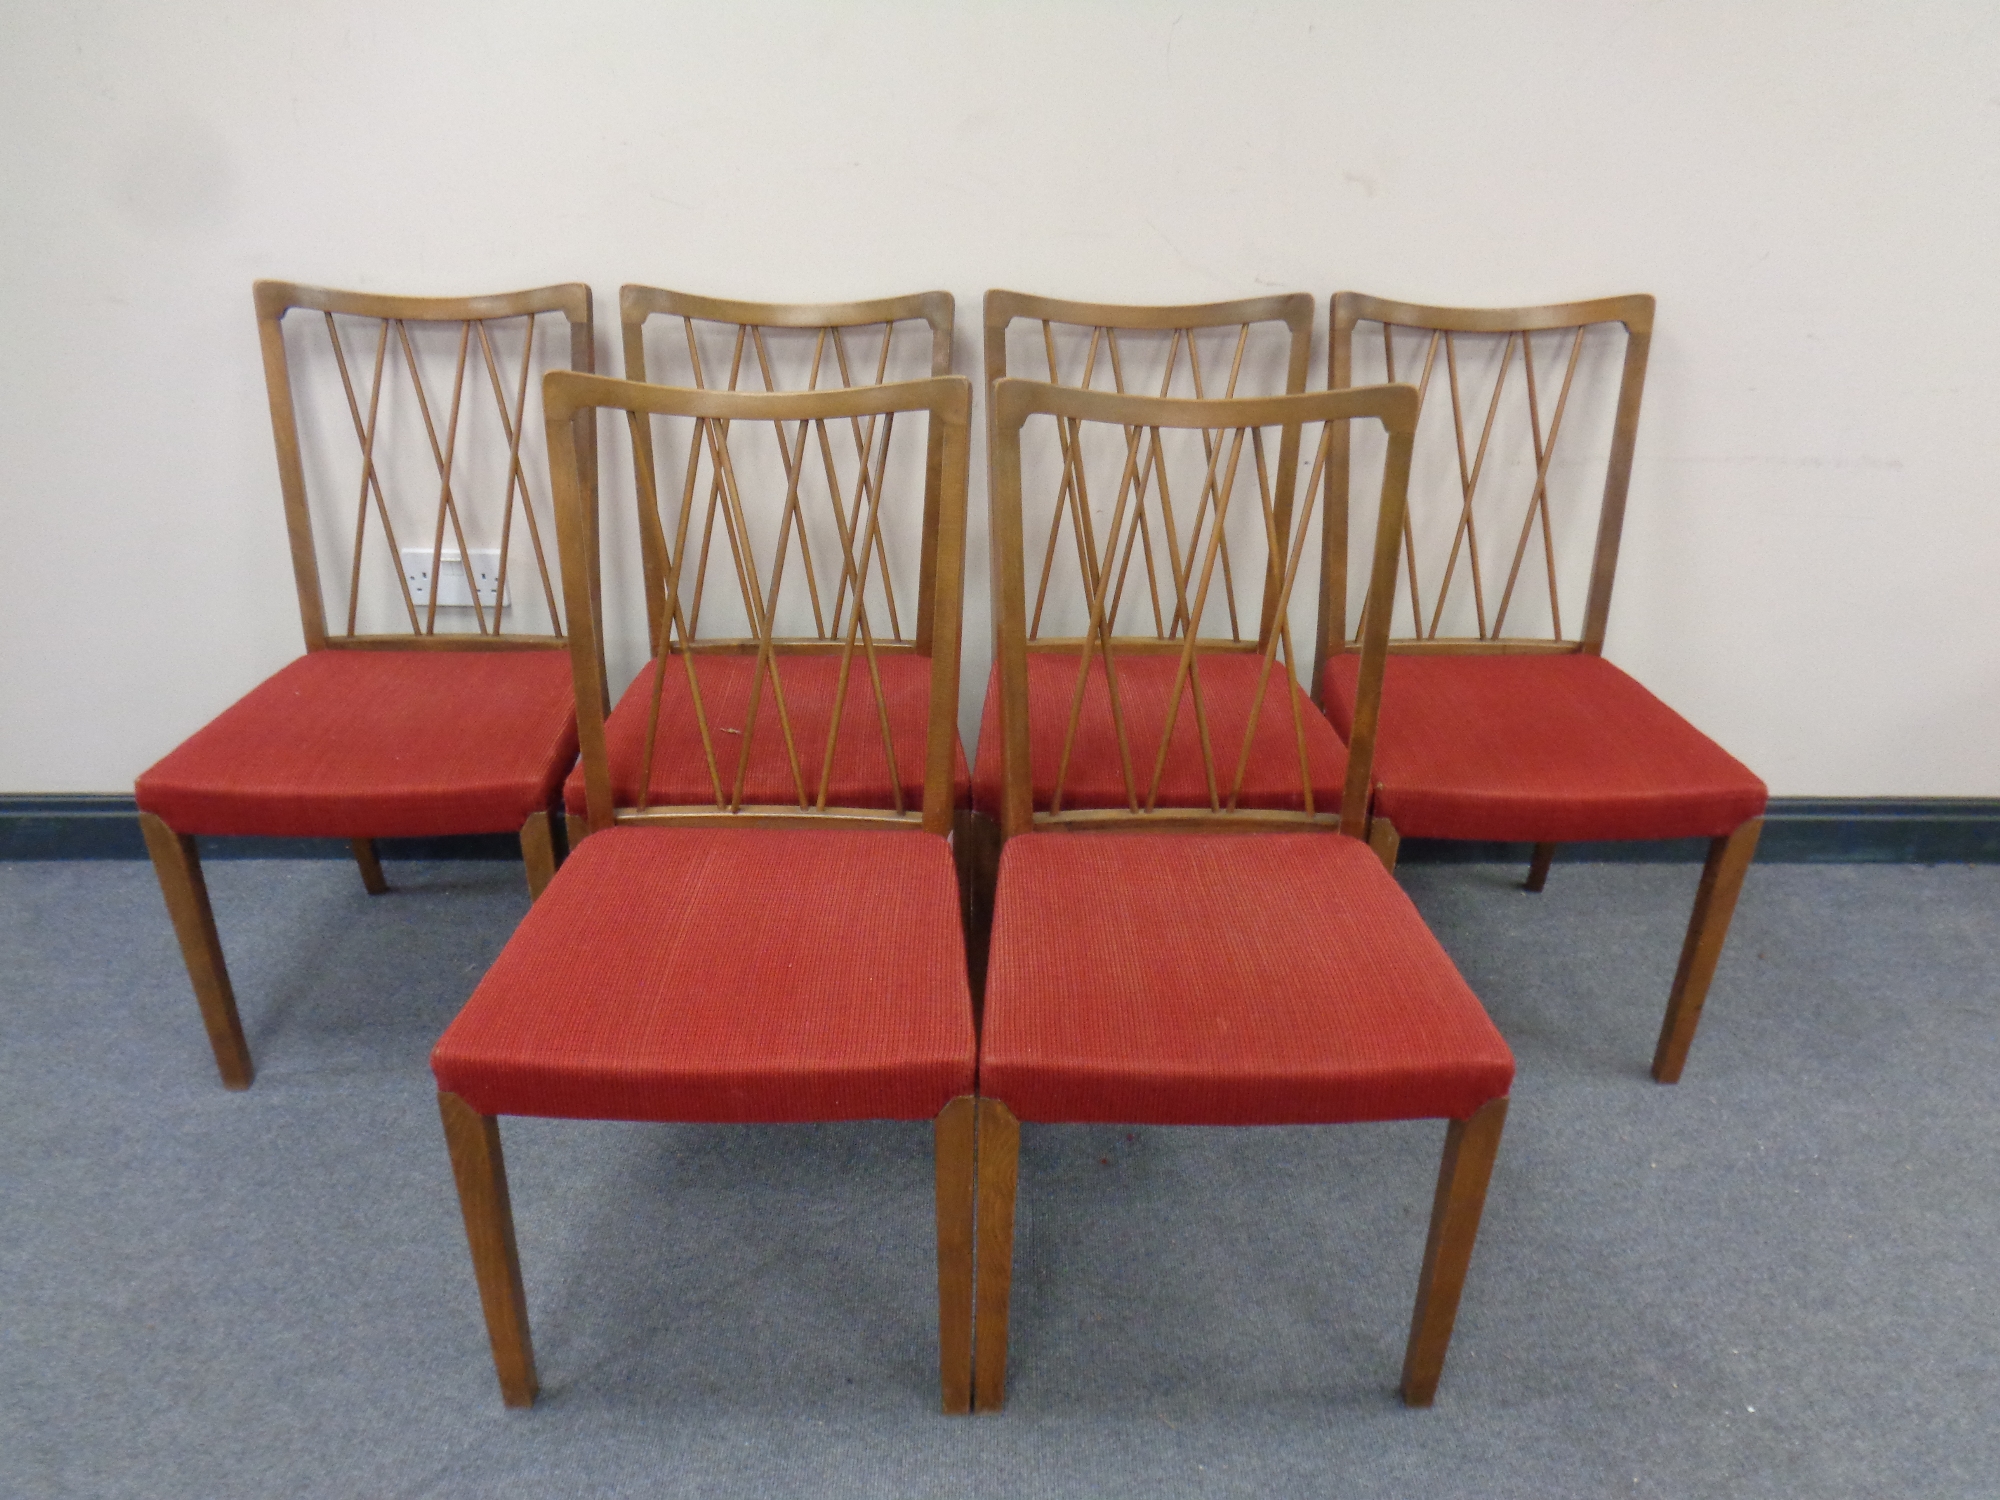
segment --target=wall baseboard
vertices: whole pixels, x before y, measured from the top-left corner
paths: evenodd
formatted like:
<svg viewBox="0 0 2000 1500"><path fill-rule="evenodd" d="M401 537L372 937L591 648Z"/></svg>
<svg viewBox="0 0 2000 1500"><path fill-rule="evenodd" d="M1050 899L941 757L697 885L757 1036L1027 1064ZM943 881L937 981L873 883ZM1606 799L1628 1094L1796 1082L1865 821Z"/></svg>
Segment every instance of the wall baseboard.
<svg viewBox="0 0 2000 1500"><path fill-rule="evenodd" d="M1779 798L1772 800L1756 859L1764 863L2000 863L2000 798ZM146 859L132 797L114 794L0 794L0 860ZM508 833L449 837L381 840L380 853L390 859L520 859L519 841ZM345 840L246 837L203 839L203 855L208 859L349 858ZM1632 843L1563 845L1558 860L1573 862L1700 862L1706 850L1704 839ZM1408 839L1402 845L1400 859L1416 863L1527 862L1528 845Z"/></svg>
<svg viewBox="0 0 2000 1500"><path fill-rule="evenodd" d="M134 800L130 795L104 794L34 795L0 794L0 861L45 860L148 859ZM378 854L385 859L468 859L521 860L519 837L509 833L425 838L389 838L378 841ZM219 837L200 840L203 859L351 859L346 840L278 837Z"/></svg>
<svg viewBox="0 0 2000 1500"><path fill-rule="evenodd" d="M2000 798L1772 798L1755 860L1759 863L2000 863ZM1559 847L1558 862L1700 863L1706 855L1707 839L1565 844ZM1398 861L1441 863L1528 862L1533 849L1527 844L1404 839Z"/></svg>

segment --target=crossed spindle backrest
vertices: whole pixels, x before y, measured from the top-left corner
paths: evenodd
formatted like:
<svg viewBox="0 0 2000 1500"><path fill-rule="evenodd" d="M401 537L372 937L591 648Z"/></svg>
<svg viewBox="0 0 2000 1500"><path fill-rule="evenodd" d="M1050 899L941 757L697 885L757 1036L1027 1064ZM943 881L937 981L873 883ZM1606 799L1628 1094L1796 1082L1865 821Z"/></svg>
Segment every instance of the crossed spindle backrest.
<svg viewBox="0 0 2000 1500"><path fill-rule="evenodd" d="M1008 838L1036 827L1219 827L1326 822L1315 808L1300 710L1288 609L1301 572L1312 512L1337 435L1356 419L1373 419L1386 436L1379 508L1382 532L1371 577L1381 582L1364 624L1360 680L1339 827L1358 838L1364 831L1393 573L1417 409L1417 393L1406 385L1253 399L1199 401L1109 394L1010 379L992 387L990 426L992 490L990 499L1004 773L1002 831ZM1198 434L1211 447L1214 507L1226 518L1241 491L1253 491L1255 503L1240 506L1260 523L1276 577L1273 628L1262 646L1259 685L1239 745L1214 743L1208 731L1201 690L1201 656L1192 633L1182 635L1168 707L1156 743L1136 744L1128 733L1119 687L1119 661L1134 651L1109 630L1109 570L1100 571L1094 584L1057 777L1057 796L1047 813L1032 810L1027 682L1030 605L1024 549L1022 456L1024 428L1034 419L1064 428L1066 453L1083 453L1092 427L1110 434L1115 459L1106 555L1136 526L1138 477L1165 433ZM1063 811L1060 780L1075 742L1093 664L1103 671L1127 789L1124 809ZM1298 747L1303 812L1236 807L1253 740L1264 712L1289 713ZM1184 710L1195 717L1210 805L1205 810L1158 807L1157 796L1177 717ZM1301 507L1273 488L1266 456L1274 438L1300 444L1312 455ZM1192 567L1191 618L1198 620L1218 575L1221 527L1211 527Z"/></svg>
<svg viewBox="0 0 2000 1500"><path fill-rule="evenodd" d="M1336 389L1379 378L1415 384L1422 406L1396 589L1392 650L1601 651L1611 594L1652 326L1654 299L1638 295L1538 308L1462 309L1415 306L1344 292L1332 298L1329 384ZM1319 661L1340 650L1348 619L1347 452L1338 450L1329 466ZM1588 570L1581 622L1564 608L1563 585ZM1594 498L1597 513L1594 551L1582 552Z"/></svg>
<svg viewBox="0 0 2000 1500"><path fill-rule="evenodd" d="M1197 399L1303 392L1305 387L1313 314L1312 299L1303 293L1202 305L1144 306L1078 302L992 289L984 302L984 362L988 386L1011 375L1084 389ZM1221 534L1219 605L1212 616L1189 616L1183 596L1189 570L1215 517L1213 489L1206 471L1215 451L1212 435L1202 435L1189 482L1176 486L1162 451L1142 462L1133 497L1135 524L1120 555L1098 548L1089 497L1079 490L1064 431L1056 432L1056 449L1039 468L1029 460L1029 487L1048 486L1053 499L1045 519L1034 518L1036 580L1027 631L1034 648L1074 649L1074 639L1062 633L1063 607L1088 597L1103 570L1113 570L1111 629L1120 640L1177 641L1193 630L1214 645L1253 649L1267 644L1278 583L1276 567L1264 566L1258 618L1253 622L1239 588L1254 588L1243 550L1261 555L1262 537ZM1289 507L1298 455L1295 430L1280 438L1274 483L1282 506ZM1081 576L1065 579L1063 536L1066 528ZM1135 544L1145 589L1129 589Z"/></svg>
<svg viewBox="0 0 2000 1500"><path fill-rule="evenodd" d="M773 391L847 388L951 374L955 315L952 295L941 291L839 304L783 304L719 299L629 283L620 289L620 306L626 379L707 389ZM667 563L642 512L658 512L658 498L641 478L642 554L650 633L659 638ZM933 428L927 450L923 537L934 535L941 431ZM893 623L900 627L910 595L898 601L886 549L879 546L877 560ZM932 579L921 569L916 585L916 620L928 617ZM703 535L712 532L722 495L712 489L702 523ZM641 475L656 475L649 431L641 437ZM800 565L812 574L812 593L817 599L822 570L807 550ZM858 448L866 436L857 424L848 436ZM649 331L655 356L648 360ZM837 578L823 580L838 591Z"/></svg>
<svg viewBox="0 0 2000 1500"><path fill-rule="evenodd" d="M663 573L662 606L652 645L651 702L638 786L651 786L662 692L671 673L683 678L716 799L710 809L614 809L602 703L584 688L604 674L603 631L595 620L573 622L571 648L579 694L579 732L592 832L613 822L737 816L747 810L798 822L838 818L948 832L953 812L970 386L961 376L814 392L754 393L676 388L561 373L547 377L544 398L566 588L587 582L596 544L584 474L571 433L572 419L602 410L626 414L636 450L652 435L670 455L685 450L688 462L668 529L651 510ZM900 475L886 457L899 421L923 420L938 453L935 524L925 538L924 572L935 581L907 638L880 639L887 594L874 574L883 538L921 492L920 469ZM929 691L922 807L903 806L880 669L885 653L928 656ZM829 807L827 790L840 724L849 711L874 723L898 787L893 809ZM821 628L802 642L777 629L789 556L811 531L831 558L829 587L815 603ZM747 722L731 744L718 735L696 660L704 651L755 655ZM746 810L742 801L743 770L761 710L777 718L797 805ZM804 655L839 658L831 717L817 744L796 735L786 693L786 662ZM725 574L749 633L716 641L700 635L701 597L710 566ZM719 521L706 535L695 519L702 506ZM745 479L763 481L761 497Z"/></svg>
<svg viewBox="0 0 2000 1500"><path fill-rule="evenodd" d="M468 299L399 297L258 281L253 289L306 648L383 646L494 649L560 644L565 632L543 486L542 426L528 402L536 377L547 367L594 368L591 293L580 283ZM337 629L328 630L320 555L333 557ZM596 496L595 435L587 428L576 435L591 495ZM487 574L455 604L445 597L448 565L464 580ZM286 316L295 309L305 314L287 338ZM601 611L595 574L585 597Z"/></svg>

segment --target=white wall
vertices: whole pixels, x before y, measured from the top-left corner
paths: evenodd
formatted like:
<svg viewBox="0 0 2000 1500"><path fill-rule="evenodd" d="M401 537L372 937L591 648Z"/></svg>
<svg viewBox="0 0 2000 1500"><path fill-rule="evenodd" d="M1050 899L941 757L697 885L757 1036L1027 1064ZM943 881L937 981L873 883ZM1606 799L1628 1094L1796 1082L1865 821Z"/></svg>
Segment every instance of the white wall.
<svg viewBox="0 0 2000 1500"><path fill-rule="evenodd" d="M583 279L598 289L603 358L611 368L616 287L626 279L749 298L832 299L945 286L960 298L962 372L977 373L977 298L990 285L1117 300L1200 300L1304 288L1354 287L1417 301L1508 304L1646 289L1661 305L1609 652L1789 795L2000 795L1999 293L2000 10L1988 5L1632 3L1166 5L1139 0L1004 5L583 2L561 7L444 1L116 6L12 0L0 23L0 791L113 791L299 647L248 286L255 277L439 294ZM967 694L984 681L986 617L977 585L967 623Z"/></svg>

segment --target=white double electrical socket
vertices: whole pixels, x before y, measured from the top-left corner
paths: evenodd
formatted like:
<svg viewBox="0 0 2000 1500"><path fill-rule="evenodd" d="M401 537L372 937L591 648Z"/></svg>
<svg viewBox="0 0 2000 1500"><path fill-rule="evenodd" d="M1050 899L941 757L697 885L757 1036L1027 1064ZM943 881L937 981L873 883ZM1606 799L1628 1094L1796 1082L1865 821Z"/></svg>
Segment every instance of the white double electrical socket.
<svg viewBox="0 0 2000 1500"><path fill-rule="evenodd" d="M505 607L506 601L500 598L498 549L469 548L470 576L464 559L455 551L447 550L439 561L436 580L432 578L433 552L428 548L401 548L402 567L414 605L429 605L435 581L438 607L471 607L474 602L473 588L477 587L479 604L485 608Z"/></svg>

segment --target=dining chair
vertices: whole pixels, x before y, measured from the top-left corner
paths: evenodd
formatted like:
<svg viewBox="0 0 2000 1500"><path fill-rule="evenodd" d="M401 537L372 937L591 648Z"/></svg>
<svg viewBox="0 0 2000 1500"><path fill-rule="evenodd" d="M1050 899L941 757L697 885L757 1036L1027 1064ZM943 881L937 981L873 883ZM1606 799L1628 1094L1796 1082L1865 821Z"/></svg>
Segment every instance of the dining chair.
<svg viewBox="0 0 2000 1500"><path fill-rule="evenodd" d="M1033 579L1027 623L1029 732L1053 751L1037 758L1036 806L1052 808L1129 804L1135 797L1166 806L1218 806L1220 793L1199 771L1199 741L1240 732L1258 690L1257 656L1277 639L1292 683L1291 638L1275 607L1278 573L1263 530L1245 510L1234 527L1217 525L1220 447L1212 434L1123 436L1135 458L1128 480L1116 464L1106 472L1128 502L1126 526L1115 536L1102 529L1108 489L1092 494L1068 425L1054 422L1031 436L1023 462ZM984 302L984 361L987 386L1023 373L1068 387L1191 399L1298 393L1305 388L1313 318L1312 299L1304 293L1192 306L1138 306L1070 301L993 289ZM997 661L988 681L974 766L966 867L978 928L990 903L1002 777ZM1292 729L1272 719L1253 745L1239 803L1297 806ZM1182 644L1191 638L1187 710L1176 712L1168 757L1158 773L1125 765L1125 724L1145 738L1164 724ZM1318 803L1337 807L1347 758L1338 737L1324 729L1295 685ZM1282 530L1294 486L1298 433L1282 430L1260 476L1277 498L1274 519ZM1199 610L1194 607L1196 561L1212 536L1218 570ZM1053 749L1081 702L1065 752ZM983 947L974 933L975 971Z"/></svg>
<svg viewBox="0 0 2000 1500"><path fill-rule="evenodd" d="M1406 386L1254 399L1196 401L1106 394L1009 379L993 387L990 426L1003 830L981 1030L974 1389L978 1409L999 1409L1005 1396L1020 1126L1090 1122L1230 1126L1440 1119L1448 1122L1400 1392L1409 1405L1430 1404L1441 1373L1507 1107L1514 1065L1507 1044L1365 839L1376 702L1387 629L1387 588L1366 617L1356 719L1337 805L1320 796L1296 704L1286 709L1278 631L1251 654L1251 722L1200 737L1192 756L1216 797L1173 804L1134 792L1108 806L1062 807L1036 791L1080 727L1076 701L1055 734L1037 734L1031 703L1030 595L1023 518L1023 430L1032 423L1065 429L1070 453L1088 455L1087 430L1103 431L1116 480L1107 543L1120 544L1137 523L1135 470L1158 438L1199 436L1218 453L1213 505L1226 516L1236 499L1268 536L1274 619L1284 621L1306 559L1309 522L1336 431L1354 421L1386 433L1379 511L1392 540L1403 506L1417 395ZM1292 751L1292 806L1250 805L1242 795L1261 717L1279 724ZM1198 651L1187 632L1175 650L1167 720L1129 749L1157 781ZM1302 505L1268 485L1268 431L1294 443L1318 429ZM1206 533L1196 562L1193 619L1217 584L1221 528ZM1396 553L1379 547L1373 575L1387 583ZM1094 595L1090 624L1102 648L1104 615Z"/></svg>
<svg viewBox="0 0 2000 1500"><path fill-rule="evenodd" d="M368 892L387 891L375 838L518 832L532 893L546 885L562 852L551 814L577 750L568 657L545 510L528 475L540 465L538 426L527 395L535 372L559 360L587 372L594 360L590 289L580 284L468 298L400 297L260 281L254 286L258 327L306 652L236 702L136 779L140 821L225 1086L248 1088L254 1071L202 873L197 837L238 835L347 838ZM576 436L590 495L595 496L594 433ZM568 604L598 600L595 575Z"/></svg>
<svg viewBox="0 0 2000 1500"><path fill-rule="evenodd" d="M788 304L727 300L629 283L619 293L626 378L718 390L844 389L951 373L955 304L946 291L840 304ZM933 424L925 438L922 504L886 516L872 541L868 577L879 582L871 694L879 681L898 753L883 757L859 741L844 742L834 764L839 802L894 807L919 794L930 675L929 642L943 431ZM804 716L796 731L816 737L839 691L839 654L829 651L844 589L831 535L820 539L806 527L793 499L786 502L784 533L764 600L746 602L747 576L735 568L719 585L745 628L759 610L779 623L771 650L783 667L789 714ZM664 474L651 425L635 427L635 487L649 642L661 642L672 554L693 537L701 559L743 547L725 497L732 453L729 424L714 424L698 448L673 453ZM651 677L642 671L613 707L607 729L614 797L624 806L642 801L637 768L649 712L669 737L642 797L648 805L713 801L717 795L693 739L672 740L671 722L687 719L686 685L669 680L654 697ZM736 714L729 732L744 734L744 786L724 799L753 808L795 800L780 725L767 713L757 725L743 722L760 668L756 655L721 647L699 657L707 694ZM856 419L837 430L831 440L867 463L860 493L871 493L890 459L889 429ZM584 777L579 766L564 789L573 842L586 831ZM718 602L693 576L683 607L695 632ZM776 453L782 468L818 459L800 451L795 441ZM956 775L962 805L968 776L962 765ZM890 785L890 764L902 767L901 786Z"/></svg>
<svg viewBox="0 0 2000 1500"><path fill-rule="evenodd" d="M1761 827L1768 794L1763 781L1603 655L1654 315L1654 299L1643 294L1547 307L1479 309L1415 306L1343 291L1332 298L1330 387L1355 385L1358 361L1374 355L1367 378L1412 379L1425 409L1448 414L1421 426L1411 501L1402 529L1396 617L1409 627L1389 642L1373 798L1377 842L1391 867L1400 837L1521 842L1535 845L1526 889L1541 891L1559 842L1704 838L1708 851L1651 1069L1662 1084L1679 1080ZM1352 722L1361 658L1348 636L1348 453L1338 448L1330 465L1316 678L1327 714L1344 735ZM1581 618L1564 612L1564 587L1587 580ZM1581 546L1595 512L1595 546Z"/></svg>
<svg viewBox="0 0 2000 1500"><path fill-rule="evenodd" d="M530 1405L538 1387L497 1117L504 1115L693 1123L927 1119L934 1122L941 1393L947 1413L969 1407L976 1047L949 833L952 822L970 388L962 376L804 393L728 393L555 373L544 395L565 585L582 589L594 567L587 478L569 423L600 411L624 415L636 434L657 421L724 466L722 509L733 545L704 553L689 531L690 499L662 560L664 605L644 691L660 702L670 682L685 691L673 718L651 717L629 789L616 785L602 697L603 634L583 619L571 636L589 829L437 1044L431 1063L504 1402ZM888 651L875 632L887 596L870 564L889 517L922 504L925 465L879 465L894 428L919 423L939 433L926 615L910 624L925 640L926 706L913 744L892 733L879 683ZM799 528L818 531L836 568L826 599L831 699L808 711L804 699L821 690L793 670L757 582L776 580ZM704 642L693 605L707 567L752 579L737 602L750 616L749 635ZM693 760L712 794L703 801L650 799L657 762L670 755ZM850 801L866 751L887 761L892 805ZM760 713L781 725L775 767L749 760L747 738ZM707 670L739 653L756 668L743 704L734 678ZM844 440L856 421L876 440L855 453ZM751 789L773 802L752 817Z"/></svg>

